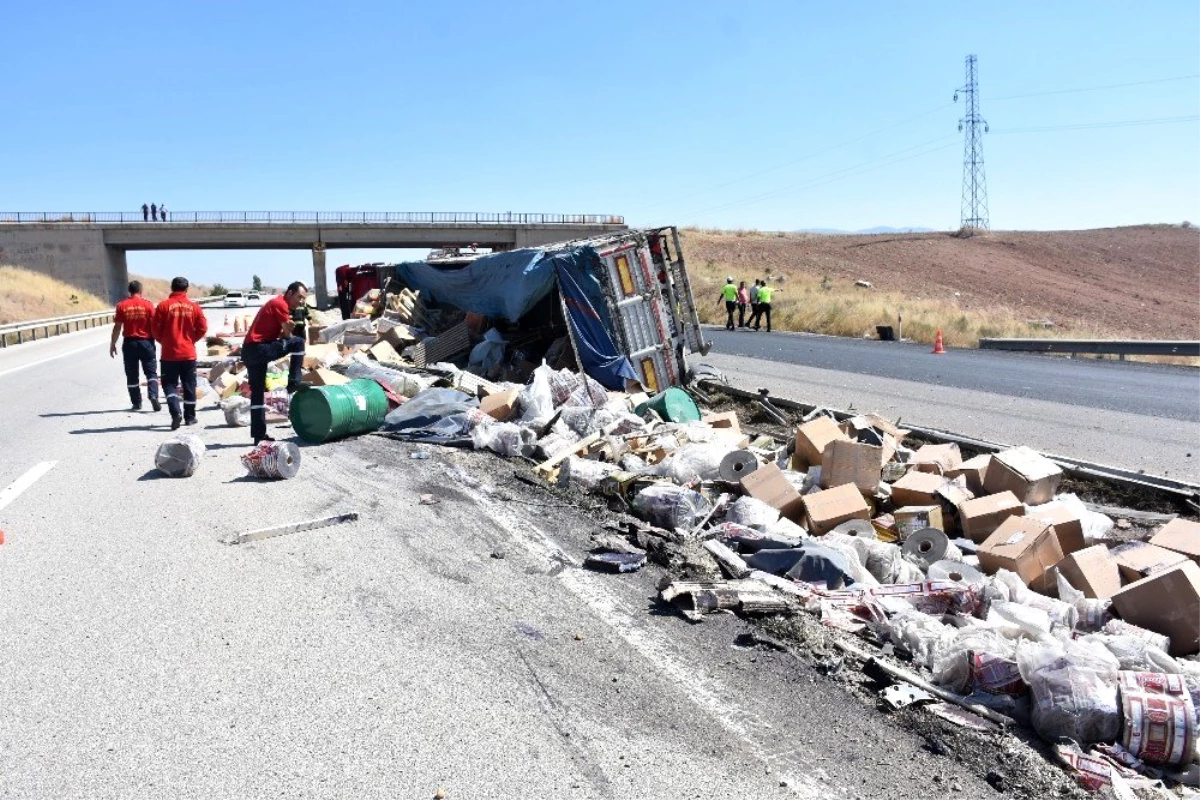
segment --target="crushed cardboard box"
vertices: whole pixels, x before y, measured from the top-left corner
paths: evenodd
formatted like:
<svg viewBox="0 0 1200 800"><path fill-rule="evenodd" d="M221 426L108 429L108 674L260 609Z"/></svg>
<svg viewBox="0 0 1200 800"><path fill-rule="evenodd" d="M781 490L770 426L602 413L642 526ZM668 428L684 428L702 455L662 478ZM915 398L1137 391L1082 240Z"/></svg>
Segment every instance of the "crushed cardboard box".
<svg viewBox="0 0 1200 800"><path fill-rule="evenodd" d="M981 569L991 575L1001 568L1016 573L1026 585L1043 591L1048 588L1047 575L1049 570L1064 559L1053 526L1036 519L1019 516L1012 516L1002 522L996 529L978 548L978 556Z"/></svg>
<svg viewBox="0 0 1200 800"><path fill-rule="evenodd" d="M880 463L882 448L866 444L835 439L828 444L824 451L821 473L820 486L825 489L846 484L854 484L863 494L871 495L878 489L880 481Z"/></svg>
<svg viewBox="0 0 1200 800"><path fill-rule="evenodd" d="M991 454L982 454L962 462L958 467L946 471L946 477L953 479L961 477L965 480L967 489L977 496L985 494L984 479L992 458Z"/></svg>
<svg viewBox="0 0 1200 800"><path fill-rule="evenodd" d="M1040 505L1049 502L1056 492L1062 477L1062 470L1054 463L1029 447L1022 446L1003 451L993 456L984 479L984 487L989 494L1010 491L1022 502L1029 505Z"/></svg>
<svg viewBox="0 0 1200 800"><path fill-rule="evenodd" d="M1024 506L1012 492L1005 491L1000 493L976 498L966 501L959 506L959 518L962 531L965 536L975 542L982 543L1006 520L1010 517L1023 514Z"/></svg>
<svg viewBox="0 0 1200 800"><path fill-rule="evenodd" d="M909 463L911 469L944 475L958 468L962 463L961 453L958 445L953 443L947 444L926 444L916 451Z"/></svg>
<svg viewBox="0 0 1200 800"><path fill-rule="evenodd" d="M808 494L803 497L806 523L811 532L818 535L826 533L842 523L853 519L861 519L869 522L871 518L871 509L866 500L856 486L851 483Z"/></svg>
<svg viewBox="0 0 1200 800"><path fill-rule="evenodd" d="M743 492L770 505L779 511L781 515L793 521L799 521L803 516L805 505L804 500L794 486L784 475L776 464L766 464L742 478L740 482Z"/></svg>
<svg viewBox="0 0 1200 800"><path fill-rule="evenodd" d="M1126 586L1112 595L1112 608L1127 622L1167 636L1171 641L1170 654L1174 656L1193 654L1200 648L1200 566L1188 560Z"/></svg>
<svg viewBox="0 0 1200 800"><path fill-rule="evenodd" d="M1112 557L1116 560L1124 582L1133 583L1156 572L1170 568L1188 560L1185 555L1145 542L1133 541L1121 544L1111 549Z"/></svg>

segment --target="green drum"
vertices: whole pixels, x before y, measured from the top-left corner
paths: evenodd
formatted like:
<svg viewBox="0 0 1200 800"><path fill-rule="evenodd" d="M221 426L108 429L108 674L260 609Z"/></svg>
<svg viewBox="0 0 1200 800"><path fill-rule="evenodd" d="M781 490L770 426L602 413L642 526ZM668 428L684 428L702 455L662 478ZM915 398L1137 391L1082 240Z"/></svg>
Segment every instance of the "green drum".
<svg viewBox="0 0 1200 800"><path fill-rule="evenodd" d="M652 409L660 415L664 420L674 422L684 422L699 421L701 416L698 406L688 393L676 387L672 387L652 397L646 402L638 406L635 410L636 414L641 415L646 408Z"/></svg>
<svg viewBox="0 0 1200 800"><path fill-rule="evenodd" d="M297 392L291 399L289 417L293 428L301 440L315 444L376 430L381 426L389 409L387 397L383 389L375 380L357 379L343 385L312 387Z"/></svg>

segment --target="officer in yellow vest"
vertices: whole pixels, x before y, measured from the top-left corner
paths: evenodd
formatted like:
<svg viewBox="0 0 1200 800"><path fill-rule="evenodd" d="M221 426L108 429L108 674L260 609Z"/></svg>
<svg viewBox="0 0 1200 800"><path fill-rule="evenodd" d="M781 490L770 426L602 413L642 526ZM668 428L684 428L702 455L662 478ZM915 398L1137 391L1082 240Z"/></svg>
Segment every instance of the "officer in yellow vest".
<svg viewBox="0 0 1200 800"><path fill-rule="evenodd" d="M780 290L767 285L765 280L763 280L759 289L759 310L754 319L754 330L760 330L760 319L764 314L766 318L767 333L771 332L771 303L773 294Z"/></svg>
<svg viewBox="0 0 1200 800"><path fill-rule="evenodd" d="M733 276L728 276L726 285L722 288L720 297L718 301L718 306L722 300L724 300L727 313L727 322L725 328L730 331L735 330L734 318L734 314L737 308L738 291Z"/></svg>

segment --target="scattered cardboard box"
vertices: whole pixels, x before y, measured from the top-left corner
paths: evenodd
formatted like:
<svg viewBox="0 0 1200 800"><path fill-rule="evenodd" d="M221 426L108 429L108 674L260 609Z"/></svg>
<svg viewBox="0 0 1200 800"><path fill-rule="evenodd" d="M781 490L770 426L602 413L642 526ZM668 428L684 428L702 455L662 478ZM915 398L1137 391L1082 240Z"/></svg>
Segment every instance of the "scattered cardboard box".
<svg viewBox="0 0 1200 800"><path fill-rule="evenodd" d="M902 542L915 532L925 528L936 528L944 531L943 519L940 505L931 504L920 506L908 506L897 509L893 513L896 529Z"/></svg>
<svg viewBox="0 0 1200 800"><path fill-rule="evenodd" d="M320 343L320 334L328 326L310 323L306 326L307 336L307 341L308 345L315 345Z"/></svg>
<svg viewBox="0 0 1200 800"><path fill-rule="evenodd" d="M1121 589L1122 583L1117 563L1109 553L1107 546L1099 544L1066 555L1057 566L1069 583L1075 588L1083 592L1086 597L1096 599L1107 599Z"/></svg>
<svg viewBox="0 0 1200 800"><path fill-rule="evenodd" d="M957 443L947 444L927 444L918 449L909 462L911 468L919 471L945 475L960 466L962 462L961 453Z"/></svg>
<svg viewBox="0 0 1200 800"><path fill-rule="evenodd" d="M346 384L350 382L350 379L343 375L330 369L318 368L306 372L302 378L302 382L316 386L333 386Z"/></svg>
<svg viewBox="0 0 1200 800"><path fill-rule="evenodd" d="M938 492L947 481L944 477L936 474L912 470L907 473L899 480L892 484L891 493L893 504L898 507L909 506L925 506L939 504Z"/></svg>
<svg viewBox="0 0 1200 800"><path fill-rule="evenodd" d="M936 492L936 497L942 508L942 513L945 524L944 531L949 534L961 534L962 530L958 507L976 496L966 486L965 478L959 477L951 480L946 480ZM914 472L913 474L927 474Z"/></svg>
<svg viewBox="0 0 1200 800"><path fill-rule="evenodd" d="M1200 564L1200 523L1182 519L1176 519L1161 527L1149 540L1150 544L1182 554Z"/></svg>
<svg viewBox="0 0 1200 800"><path fill-rule="evenodd" d="M406 325L400 325L389 329L381 333L380 339L390 344L397 352L401 352L405 348L417 342L417 338Z"/></svg>
<svg viewBox="0 0 1200 800"><path fill-rule="evenodd" d="M984 487L989 494L1011 490L1024 504L1039 505L1049 502L1054 496L1062 477L1062 470L1054 463L1029 447L1016 447L993 455L984 479Z"/></svg>
<svg viewBox="0 0 1200 800"><path fill-rule="evenodd" d="M231 350L228 346L220 345L207 347L207 355L210 357L218 357L222 358L226 357L230 354Z"/></svg>
<svg viewBox="0 0 1200 800"><path fill-rule="evenodd" d="M742 478L740 482L743 491L750 496L765 502L778 510L782 516L797 522L802 518L805 506L804 500L794 486L787 479L776 464L767 464Z"/></svg>
<svg viewBox="0 0 1200 800"><path fill-rule="evenodd" d="M1013 493L1007 491L966 501L958 507L960 524L964 536L976 542L984 542L1006 519L1024 513L1024 506Z"/></svg>
<svg viewBox="0 0 1200 800"><path fill-rule="evenodd" d="M703 415L702 421L711 427L721 429L729 429L740 432L741 430L739 421L736 412L730 411L721 413L707 413Z"/></svg>
<svg viewBox="0 0 1200 800"><path fill-rule="evenodd" d="M856 486L851 483L839 486L803 496L806 523L811 532L818 535L826 533L843 522L853 519L871 520L871 510L866 500Z"/></svg>
<svg viewBox="0 0 1200 800"><path fill-rule="evenodd" d="M484 413L500 421L506 421L512 416L521 390L518 386L503 391L490 393L480 400L479 408Z"/></svg>
<svg viewBox="0 0 1200 800"><path fill-rule="evenodd" d="M1128 584L1138 581L1154 573L1165 570L1188 560L1186 555L1145 542L1133 541L1119 545L1111 549L1110 553L1117 563L1124 582Z"/></svg>
<svg viewBox="0 0 1200 800"><path fill-rule="evenodd" d="M1200 647L1200 566L1188 560L1128 585L1112 595L1112 608L1127 622L1167 636L1171 640L1170 655L1175 656L1194 654Z"/></svg>
<svg viewBox="0 0 1200 800"><path fill-rule="evenodd" d="M991 535L980 545L977 553L981 569L991 575L1000 569L1006 569L1017 574L1026 585L1037 590L1047 589L1047 575L1054 575L1049 570L1063 560L1063 556L1053 526L1036 519L1019 516L1012 516L1002 522Z"/></svg>
<svg viewBox="0 0 1200 800"><path fill-rule="evenodd" d="M850 441L848 437L831 418L821 415L800 426L795 433L795 448L792 459L792 470L803 471L812 466L821 465L825 448L833 441Z"/></svg>
<svg viewBox="0 0 1200 800"><path fill-rule="evenodd" d="M304 369L316 369L321 368L332 361L340 357L340 353L337 344L309 344L306 348L303 363Z"/></svg>
<svg viewBox="0 0 1200 800"><path fill-rule="evenodd" d="M946 476L953 479L961 477L965 479L967 488L977 496L984 494L984 478L992 458L991 454L982 454L962 462L959 466L947 471Z"/></svg>
<svg viewBox="0 0 1200 800"><path fill-rule="evenodd" d="M388 363L401 362L400 355L388 341L384 340L380 340L374 344L368 349L368 353L378 361L382 363Z"/></svg>
<svg viewBox="0 0 1200 800"><path fill-rule="evenodd" d="M1027 507L1023 515L1036 518L1054 526L1064 556L1084 549L1086 545L1084 538L1082 518L1078 513L1071 511L1065 504L1053 503L1038 507Z"/></svg>
<svg viewBox="0 0 1200 800"><path fill-rule="evenodd" d="M882 448L875 446L850 441L834 440L827 445L823 453L820 486L825 489L850 483L854 484L863 494L872 494L878 489L880 480L880 463Z"/></svg>

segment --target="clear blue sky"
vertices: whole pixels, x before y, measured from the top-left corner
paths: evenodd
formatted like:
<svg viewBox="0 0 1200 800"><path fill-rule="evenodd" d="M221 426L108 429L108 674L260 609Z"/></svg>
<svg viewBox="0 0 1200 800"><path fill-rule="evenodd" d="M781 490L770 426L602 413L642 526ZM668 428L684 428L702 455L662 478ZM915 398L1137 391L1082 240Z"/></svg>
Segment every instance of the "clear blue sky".
<svg viewBox="0 0 1200 800"><path fill-rule="evenodd" d="M959 217L962 146L952 94L962 84L965 54L978 54L983 115L992 128L984 143L993 229L1060 229L1200 219L1200 122L1061 129L1065 126L1197 116L1200 105L1200 5L1193 0L1160 0L1147 4L1107 2L903 3L717 2L494 3L280 2L7 4L5 46L0 51L6 121L0 128L0 210L134 210L144 201L163 201L173 210L389 210L532 211L623 214L632 223L771 229L862 228L880 225L956 228ZM305 252L132 253L133 271L244 285L254 271L275 284L311 271ZM393 253L334 251L329 264L398 256ZM1103 90L1037 94L1156 80Z"/></svg>

